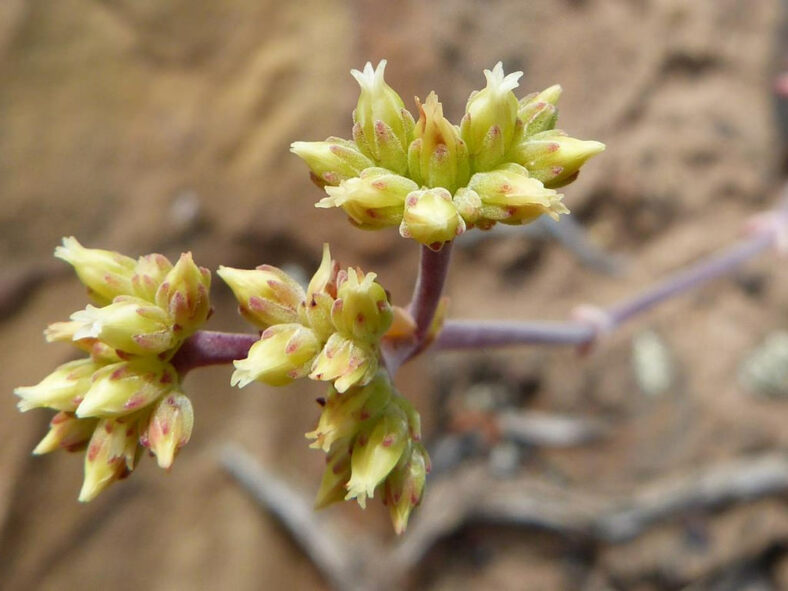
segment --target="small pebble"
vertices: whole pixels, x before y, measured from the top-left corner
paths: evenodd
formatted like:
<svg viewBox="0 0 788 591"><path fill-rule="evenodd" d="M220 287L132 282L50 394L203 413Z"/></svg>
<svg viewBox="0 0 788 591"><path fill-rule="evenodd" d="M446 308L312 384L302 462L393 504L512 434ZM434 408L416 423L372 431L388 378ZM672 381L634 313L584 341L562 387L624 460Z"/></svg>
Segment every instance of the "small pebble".
<svg viewBox="0 0 788 591"><path fill-rule="evenodd" d="M635 336L632 346L632 362L635 378L642 393L651 397L656 397L664 394L673 386L675 373L673 359L667 346L659 335L653 331L647 330Z"/></svg>
<svg viewBox="0 0 788 591"><path fill-rule="evenodd" d="M499 478L509 478L515 476L519 470L521 461L521 451L518 445L513 442L502 442L492 448L489 458L489 466L493 475Z"/></svg>
<svg viewBox="0 0 788 591"><path fill-rule="evenodd" d="M780 331L769 334L764 343L752 351L741 364L739 371L739 380L743 387L751 393L772 398L783 398L788 397L788 332Z"/></svg>

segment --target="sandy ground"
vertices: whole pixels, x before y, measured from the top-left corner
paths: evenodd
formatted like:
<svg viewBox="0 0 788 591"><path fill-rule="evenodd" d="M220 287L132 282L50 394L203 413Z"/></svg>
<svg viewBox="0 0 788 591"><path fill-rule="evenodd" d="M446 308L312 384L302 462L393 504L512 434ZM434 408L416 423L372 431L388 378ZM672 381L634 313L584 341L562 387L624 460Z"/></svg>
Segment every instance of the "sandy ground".
<svg viewBox="0 0 788 591"><path fill-rule="evenodd" d="M459 243L448 284L452 317L564 319L578 303L608 304L737 239L748 216L776 201L784 159L771 90L778 66L781 17L777 0L559 0L474 2L268 1L6 0L0 4L0 276L6 296L0 321L0 435L0 586L4 589L299 589L328 588L296 544L220 469L216 449L235 441L308 496L317 488L322 460L302 439L317 418L314 385L230 390L227 367L201 371L185 382L197 415L195 435L168 475L146 460L132 477L85 507L76 502L82 458L65 454L33 459L28 452L45 431L47 412L16 413L12 388L34 383L70 355L69 349L43 343L41 329L84 305L83 289L50 255L63 235L132 255L158 251L173 257L188 249L204 267L275 264L312 273L325 240L342 262L375 269L398 303L408 301L418 249L392 232L351 232L339 212L314 209L319 193L287 146L294 140L348 135L357 89L347 70L387 57L387 79L407 100L436 89L450 118L458 118L468 93L483 83L481 70L502 59L507 70L523 69L525 93L562 83L560 126L578 137L603 140L609 148L566 191L566 202L599 245L625 258L625 272L616 278L590 270L560 244L516 233ZM534 480L606 498L626 494L649 482L729 460L787 450L786 400L753 396L736 377L742 360L771 333L788 328L788 273L776 257L764 256L736 275L661 307L607 338L590 354L534 347L502 353L432 355L405 368L397 382L424 414L427 437L434 444L445 430L447 409L459 416L491 392L500 392L506 406L604 421L611 430L596 444L561 450L541 446L517 450L506 477ZM527 526L471 524L436 545L406 579L412 589L681 589L788 589L788 523L783 496L683 512L624 543L599 543ZM666 350L674 377L660 394L644 395L632 367L633 344L645 330L655 331ZM328 510L348 535L386 542L392 537L380 506L362 512L353 506ZM467 460L493 482L507 450L488 440L474 446ZM214 329L244 330L228 290L216 279Z"/></svg>

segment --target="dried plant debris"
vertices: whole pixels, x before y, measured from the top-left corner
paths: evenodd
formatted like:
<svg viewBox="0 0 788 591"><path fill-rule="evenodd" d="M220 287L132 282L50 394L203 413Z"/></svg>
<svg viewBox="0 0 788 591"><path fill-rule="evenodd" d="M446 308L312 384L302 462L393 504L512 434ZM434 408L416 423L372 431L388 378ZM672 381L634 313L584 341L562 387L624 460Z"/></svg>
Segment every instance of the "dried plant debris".
<svg viewBox="0 0 788 591"><path fill-rule="evenodd" d="M745 358L740 367L739 374L740 383L749 392L759 395L772 398L783 398L788 397L788 331L777 331L768 335L763 344L756 348Z"/></svg>

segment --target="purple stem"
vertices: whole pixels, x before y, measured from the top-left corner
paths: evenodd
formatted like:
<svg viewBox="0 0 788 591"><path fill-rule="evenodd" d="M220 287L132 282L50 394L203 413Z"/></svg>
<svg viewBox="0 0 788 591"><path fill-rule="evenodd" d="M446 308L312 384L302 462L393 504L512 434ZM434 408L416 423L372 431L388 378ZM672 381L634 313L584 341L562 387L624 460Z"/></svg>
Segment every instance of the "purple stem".
<svg viewBox="0 0 788 591"><path fill-rule="evenodd" d="M586 321L552 322L453 321L447 321L433 345L435 350L453 350L528 344L583 345L592 343L599 334L616 328L626 321L664 301L730 272L751 258L777 243L780 231L779 222L761 230L751 238L741 242L721 254L705 259L686 270L677 273L632 298L621 301L600 312L605 325L597 327ZM780 220L783 226L788 222L788 199L784 204L772 212L775 220Z"/></svg>
<svg viewBox="0 0 788 591"><path fill-rule="evenodd" d="M721 254L707 258L684 271L679 272L634 297L617 303L607 309L599 311L604 326L594 326L590 321L556 322L523 322L462 320L447 321L432 346L437 350L451 350L526 344L583 345L592 343L601 332L614 329L632 317L651 308L659 303L727 273L773 245L778 245L788 222L788 197L780 205L766 216L772 216L771 223L760 227L750 239L741 242ZM384 344L383 353L388 370L393 374L400 365L423 349L426 336L438 305L446 278L451 249L450 243L437 253L423 246L418 277L409 309L417 324L414 339L405 342ZM227 363L246 357L249 349L258 339L258 335L200 331L188 338L173 358L172 363L182 375L194 368Z"/></svg>
<svg viewBox="0 0 788 591"><path fill-rule="evenodd" d="M446 322L441 332L431 347L436 350L457 350L527 344L562 345L580 345L593 340L595 332L591 326L573 322L562 323L558 322L519 322L497 321L454 320Z"/></svg>
<svg viewBox="0 0 788 591"><path fill-rule="evenodd" d="M639 313L647 310L666 299L683 293L706 282L726 274L771 246L774 237L768 234L761 234L735 245L719 255L709 257L686 270L678 272L631 299L625 300L611 306L607 311L614 326L617 326Z"/></svg>
<svg viewBox="0 0 788 591"><path fill-rule="evenodd" d="M259 340L259 335L210 331L198 331L185 341L170 362L182 376L192 369L212 365L227 364L246 357L251 346Z"/></svg>
<svg viewBox="0 0 788 591"><path fill-rule="evenodd" d="M415 336L417 345L421 344L428 332L442 295L451 255L452 242L446 242L438 252L434 251L425 246L421 246L421 254L419 270L412 298L409 307L409 311L416 324Z"/></svg>
<svg viewBox="0 0 788 591"><path fill-rule="evenodd" d="M381 349L384 363L389 373L393 376L401 365L424 349L426 339L442 295L450 261L452 242L444 243L440 251L433 251L425 246L421 246L419 268L412 298L408 310L416 325L412 339L397 342L383 341Z"/></svg>

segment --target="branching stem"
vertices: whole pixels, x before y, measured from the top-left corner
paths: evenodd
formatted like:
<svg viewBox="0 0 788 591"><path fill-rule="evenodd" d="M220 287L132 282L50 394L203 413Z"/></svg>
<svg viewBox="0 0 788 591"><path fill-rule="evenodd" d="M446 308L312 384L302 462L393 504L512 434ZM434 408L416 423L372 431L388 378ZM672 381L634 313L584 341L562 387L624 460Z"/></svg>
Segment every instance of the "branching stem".
<svg viewBox="0 0 788 591"><path fill-rule="evenodd" d="M409 311L416 324L415 337L417 346L421 343L427 335L442 295L450 261L452 242L444 244L441 250L436 252L424 246L421 247L421 255L418 275L409 307Z"/></svg>
<svg viewBox="0 0 788 591"><path fill-rule="evenodd" d="M191 369L213 365L228 364L235 360L245 359L250 348L260 337L254 334L230 333L211 331L198 331L185 341L171 361L173 365L183 377Z"/></svg>
<svg viewBox="0 0 788 591"><path fill-rule="evenodd" d="M784 248L788 229L788 197L774 210L762 215L751 236L723 252L702 260L689 268L673 275L635 296L621 301L605 309L591 308L591 314L577 320L565 322L521 322L478 320L461 320L447 321L438 337L430 346L436 350L455 350L533 344L589 346L600 334L614 330L624 322L666 300L679 295L732 271L747 261L773 246ZM416 324L413 338L405 341L383 343L384 362L392 376L402 364L426 348L426 339L443 291L452 249L449 242L438 253L422 246L419 272L409 310ZM249 349L258 339L258 335L199 331L186 340L171 362L182 375L194 368L227 363L246 357Z"/></svg>
<svg viewBox="0 0 788 591"><path fill-rule="evenodd" d="M425 246L421 247L419 268L412 298L408 310L415 323L415 328L412 339L393 342L384 340L382 344L383 359L388 372L393 376L402 364L426 348L426 340L443 292L451 255L452 243L446 243L439 252L433 251Z"/></svg>
<svg viewBox="0 0 788 591"><path fill-rule="evenodd" d="M631 318L670 298L680 295L709 281L731 272L742 264L771 247L779 245L788 227L788 199L782 205L766 215L773 223L763 224L754 232L752 237L742 241L720 254L711 256L682 271L676 273L633 297L621 301L605 309L594 309L594 318L563 322L526 322L457 320L446 322L443 329L432 346L435 350L451 350L531 344L552 345L589 345L601 334L612 331Z"/></svg>

